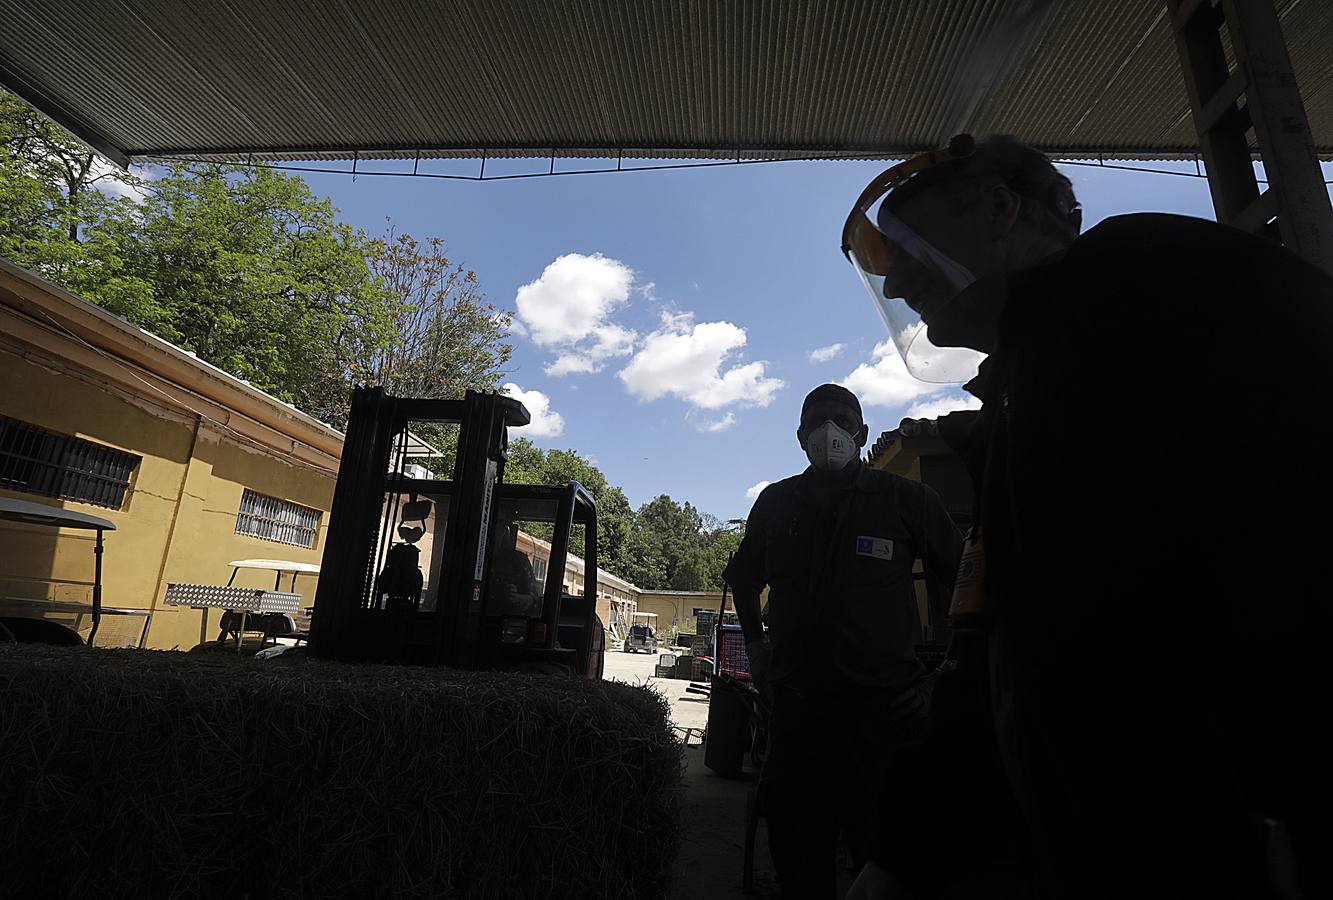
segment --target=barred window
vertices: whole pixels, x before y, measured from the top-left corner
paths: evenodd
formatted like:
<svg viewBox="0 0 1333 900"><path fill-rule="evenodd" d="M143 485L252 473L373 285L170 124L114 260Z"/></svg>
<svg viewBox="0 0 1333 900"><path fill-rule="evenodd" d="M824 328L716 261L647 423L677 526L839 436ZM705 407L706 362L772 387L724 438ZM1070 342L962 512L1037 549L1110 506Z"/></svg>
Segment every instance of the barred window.
<svg viewBox="0 0 1333 900"><path fill-rule="evenodd" d="M81 502L114 509L122 508L132 474L142 457L91 441L51 431L35 425L0 416L0 488Z"/></svg>
<svg viewBox="0 0 1333 900"><path fill-rule="evenodd" d="M242 498L235 531L239 534L248 535L281 543L309 548L314 548L320 516L320 511L308 507L264 495L245 489Z"/></svg>

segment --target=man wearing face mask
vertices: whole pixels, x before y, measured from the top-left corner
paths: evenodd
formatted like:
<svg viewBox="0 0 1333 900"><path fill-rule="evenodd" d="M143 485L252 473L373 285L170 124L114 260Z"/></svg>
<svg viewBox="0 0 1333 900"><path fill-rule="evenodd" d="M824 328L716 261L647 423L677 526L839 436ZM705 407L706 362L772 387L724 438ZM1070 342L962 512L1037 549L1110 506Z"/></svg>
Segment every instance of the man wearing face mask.
<svg viewBox="0 0 1333 900"><path fill-rule="evenodd" d="M983 879L976 896L1010 896L984 880L988 853L1019 828L974 828L979 796L995 799L988 812L1005 821L997 780L1022 818L1022 878L1039 897L1333 897L1324 827L1329 733L1323 722L1327 620L1327 512L1333 499L1328 396L1333 383L1333 277L1274 241L1200 219L1151 213L1114 217L1083 233L1072 185L1042 154L1003 137L976 144L962 135L948 147L887 170L862 193L843 231L843 245L915 376L949 381L987 356L967 388L985 404L966 428L940 423L970 467L978 500L953 603L964 658L935 693L935 715L951 719L949 695L985 698L969 708L982 727L949 726L970 739L922 758L942 771L912 781L967 786L963 795L918 805L924 816L908 824L887 810L881 819L890 830L853 894L859 898L941 895L940 875L969 867ZM1245 465L1246 450L1261 445L1266 464ZM948 690L961 675L980 690Z"/></svg>
<svg viewBox="0 0 1333 900"><path fill-rule="evenodd" d="M913 652L921 630L913 576L913 561L922 559L932 601L948 602L962 541L937 494L929 486L865 466L858 455L868 436L857 397L841 385L825 384L810 392L803 403L797 437L811 464L802 474L769 485L754 502L744 539L724 575L734 594L755 680L774 702L770 740L760 791L773 858L785 897L827 897L835 890L835 851L840 828L854 856L865 858L878 790L895 747L913 738L923 717L932 683ZM768 585L768 635L761 621L760 594Z"/></svg>

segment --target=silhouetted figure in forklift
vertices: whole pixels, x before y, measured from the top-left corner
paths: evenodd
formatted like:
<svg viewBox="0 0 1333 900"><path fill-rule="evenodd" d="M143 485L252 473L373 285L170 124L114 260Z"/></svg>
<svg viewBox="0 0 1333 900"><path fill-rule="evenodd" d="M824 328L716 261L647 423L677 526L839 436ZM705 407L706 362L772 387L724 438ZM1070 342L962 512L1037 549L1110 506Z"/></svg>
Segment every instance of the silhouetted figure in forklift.
<svg viewBox="0 0 1333 900"><path fill-rule="evenodd" d="M376 580L376 594L385 610L403 613L420 609L424 577L419 565L420 551L416 544L424 534L424 523L430 514L431 506L429 501L414 499L404 505L400 513L401 521L396 530L401 541L393 543L387 551L385 564Z"/></svg>
<svg viewBox="0 0 1333 900"><path fill-rule="evenodd" d="M977 145L964 136L880 175L857 201L842 241L913 373L952 368L972 350L988 355L967 389L984 402L979 414L945 416L940 425L970 465L978 502L951 610L960 631L953 654L957 667L938 682L935 713L946 735L997 738L968 746L942 741L895 782L922 786L905 816L899 796L882 811L883 839L853 896L1005 896L983 882L964 895L948 879L985 873L985 857L1004 839L1003 779L1025 826L1018 862L1033 896L1065 898L1333 896L1323 825L1330 744L1322 710L1327 708L1328 511L1333 504L1329 402L1333 373L1333 278L1273 241L1203 220L1151 213L1110 218L1080 236L1081 214L1069 181L1038 153L1002 137ZM975 728L959 720L994 717Z"/></svg>
<svg viewBox="0 0 1333 900"><path fill-rule="evenodd" d="M497 545L491 566L490 589L490 615L541 617L544 596L536 579L531 561L527 555L517 548L518 528L511 515L497 511Z"/></svg>
<svg viewBox="0 0 1333 900"><path fill-rule="evenodd" d="M804 399L797 436L811 463L804 473L769 485L754 502L744 537L724 576L732 588L755 682L773 699L770 739L759 791L760 809L767 820L772 856L785 897L830 897L836 886L835 856L840 829L854 857L864 859L869 847L875 799L895 748L915 739L931 684L914 652L921 630L913 571L914 561L921 557L932 593L944 603L954 579L962 539L936 493L925 484L865 466L858 456L868 434L857 397L843 387L826 383ZM768 637L760 620L760 592L768 585Z"/></svg>

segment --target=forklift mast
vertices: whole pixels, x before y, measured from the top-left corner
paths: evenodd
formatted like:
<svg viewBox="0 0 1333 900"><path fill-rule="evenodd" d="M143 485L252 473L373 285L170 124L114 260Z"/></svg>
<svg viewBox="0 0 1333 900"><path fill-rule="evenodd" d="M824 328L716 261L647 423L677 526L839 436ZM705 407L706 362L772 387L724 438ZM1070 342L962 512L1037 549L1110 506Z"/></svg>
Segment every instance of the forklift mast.
<svg viewBox="0 0 1333 900"><path fill-rule="evenodd" d="M571 670L586 669L595 644L596 552L595 502L578 483L557 487L503 484L509 427L529 424L530 416L521 403L502 395L469 391L461 401L392 397L379 388L355 389L342 458L334 494L311 627L310 653L323 658L446 666L463 669L510 667L522 662L554 663ZM494 543L497 502L529 519L552 523L548 577L540 598L540 613L517 621L487 613ZM450 479L410 477L405 460L423 445L409 430L416 422L457 425L457 447ZM573 525L585 525L585 588L583 597L570 597L561 588ZM416 566L427 517L434 521L430 555L424 572Z"/></svg>

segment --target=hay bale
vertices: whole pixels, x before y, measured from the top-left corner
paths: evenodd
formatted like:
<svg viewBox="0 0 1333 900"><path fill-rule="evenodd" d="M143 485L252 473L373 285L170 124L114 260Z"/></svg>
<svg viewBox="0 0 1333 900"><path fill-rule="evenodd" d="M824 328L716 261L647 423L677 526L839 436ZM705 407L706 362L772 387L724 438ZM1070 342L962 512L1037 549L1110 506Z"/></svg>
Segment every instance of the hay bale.
<svg viewBox="0 0 1333 900"><path fill-rule="evenodd" d="M5 847L4 893L11 896L302 898L307 897L650 897L663 895L674 838L681 755L660 696L645 688L556 677L342 664L281 658L269 661L146 651L0 646L0 847Z"/></svg>

